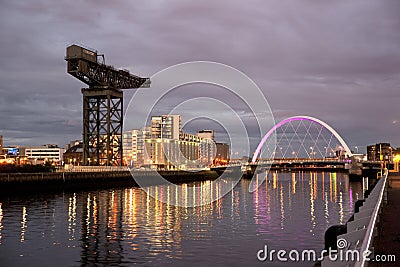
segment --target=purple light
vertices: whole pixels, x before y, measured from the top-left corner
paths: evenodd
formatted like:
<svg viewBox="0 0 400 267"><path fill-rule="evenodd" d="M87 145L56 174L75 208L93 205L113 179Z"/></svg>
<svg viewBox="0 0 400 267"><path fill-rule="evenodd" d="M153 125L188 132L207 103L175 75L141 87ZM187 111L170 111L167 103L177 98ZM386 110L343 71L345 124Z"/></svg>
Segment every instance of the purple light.
<svg viewBox="0 0 400 267"><path fill-rule="evenodd" d="M255 163L261 151L263 145L276 129L289 122L294 121L311 121L317 123L321 125L327 129L338 139L341 144L345 149L348 155L350 156L352 155L351 151L347 145L337 132L334 129L324 122L318 119L312 117L306 116L294 116L296 117L291 117L284 120L275 125L272 129L270 129L267 133L262 139L254 153L252 160L253 163Z"/></svg>

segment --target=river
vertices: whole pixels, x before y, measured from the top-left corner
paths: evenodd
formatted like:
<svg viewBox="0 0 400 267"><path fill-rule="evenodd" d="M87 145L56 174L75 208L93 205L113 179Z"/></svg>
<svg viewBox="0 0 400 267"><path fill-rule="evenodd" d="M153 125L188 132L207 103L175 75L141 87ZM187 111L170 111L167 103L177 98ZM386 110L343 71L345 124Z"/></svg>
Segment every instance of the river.
<svg viewBox="0 0 400 267"><path fill-rule="evenodd" d="M231 192L210 204L192 208L178 207L157 201L148 195L141 188L124 188L66 192L0 196L0 266L80 266L84 265L155 266L285 266L289 263L276 260L260 262L257 258L257 252L266 245L271 249L297 250L310 249L320 251L324 245L323 234L330 225L345 223L352 213L355 200L362 198L362 184L349 182L348 175L339 173L301 172L299 173L270 173L266 180L255 192L249 193L249 180L241 180ZM168 185L150 187L153 193L168 194ZM294 266L312 266L311 262L290 262ZM209 185L209 181L185 184L189 189L194 184L204 186Z"/></svg>

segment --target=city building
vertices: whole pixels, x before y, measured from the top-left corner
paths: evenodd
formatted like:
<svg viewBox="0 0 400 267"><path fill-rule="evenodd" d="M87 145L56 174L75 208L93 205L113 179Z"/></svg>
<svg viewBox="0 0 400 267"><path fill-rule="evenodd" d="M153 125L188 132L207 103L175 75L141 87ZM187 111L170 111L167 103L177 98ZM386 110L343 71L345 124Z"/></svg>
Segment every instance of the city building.
<svg viewBox="0 0 400 267"><path fill-rule="evenodd" d="M199 145L199 153L200 153L199 157L200 163L204 166L209 166L213 164L216 157L217 151L216 145L214 139L214 130L201 130L197 132L197 136L201 138L203 138L202 139Z"/></svg>
<svg viewBox="0 0 400 267"><path fill-rule="evenodd" d="M377 159L376 157L377 153L376 149L376 145L368 145L367 148L367 160L372 161L376 161Z"/></svg>
<svg viewBox="0 0 400 267"><path fill-rule="evenodd" d="M376 143L377 153L377 158L381 161L387 161L392 162L393 158L393 149L390 144L391 143L378 143L377 145Z"/></svg>
<svg viewBox="0 0 400 267"><path fill-rule="evenodd" d="M19 148L17 147L4 147L3 144L3 140L1 134L0 137L0 164L16 164L14 163L20 164L20 162L24 163L23 159L22 161L20 161L19 152Z"/></svg>
<svg viewBox="0 0 400 267"><path fill-rule="evenodd" d="M144 141L147 139L151 139L151 127L145 127L141 129L135 129L123 132L123 155L124 165L127 165L139 168L144 164Z"/></svg>
<svg viewBox="0 0 400 267"><path fill-rule="evenodd" d="M21 147L19 150L19 155L22 157L27 158L27 159L30 163L37 164L41 164L49 162L55 164L62 164L63 156L65 149L52 144L48 144L43 146L25 147Z"/></svg>
<svg viewBox="0 0 400 267"><path fill-rule="evenodd" d="M395 159L400 160L400 146L399 148L393 149L393 159L397 158Z"/></svg>
<svg viewBox="0 0 400 267"><path fill-rule="evenodd" d="M78 140L77 141L72 141L68 147L63 155L63 158L64 164L68 165L81 166L83 162L83 142Z"/></svg>
<svg viewBox="0 0 400 267"><path fill-rule="evenodd" d="M152 117L151 139L146 139L144 149L144 165L154 169L163 169L167 170L178 169L183 169L200 167L199 156L199 146L202 139L196 135L186 133L181 131L181 119L179 115L172 115L171 119L163 115L166 127L161 131L164 126L158 124L160 117ZM180 130L178 135L176 135L176 129ZM167 139L165 136L172 137ZM161 133L163 137L160 139Z"/></svg>
<svg viewBox="0 0 400 267"><path fill-rule="evenodd" d="M66 145L65 149L68 150L68 149L81 143L82 143L82 140L72 140L74 141L70 141L70 143L66 144Z"/></svg>
<svg viewBox="0 0 400 267"><path fill-rule="evenodd" d="M200 137L204 139L209 139L214 140L214 135L215 137L214 130L199 130L201 131L197 131L197 136Z"/></svg>
<svg viewBox="0 0 400 267"><path fill-rule="evenodd" d="M201 152L200 147L201 141L202 143L204 139L195 135L183 132L180 133L179 142L179 155L180 157L178 162L192 168L201 167L201 162L199 161Z"/></svg>
<svg viewBox="0 0 400 267"><path fill-rule="evenodd" d="M133 152L131 151L135 151L133 147L132 138L133 135L136 136L136 131L139 131L137 130L127 130L129 131L125 131L122 133L122 137L123 157L123 165L132 165L132 161L134 160Z"/></svg>
<svg viewBox="0 0 400 267"><path fill-rule="evenodd" d="M392 162L393 160L393 149L390 144L391 143L378 143L374 145L368 145L367 148L367 159L373 161L385 161Z"/></svg>
<svg viewBox="0 0 400 267"><path fill-rule="evenodd" d="M151 138L155 139L159 138L172 139L178 140L181 132L182 126L182 119L180 115L164 115L160 116L153 116L151 119Z"/></svg>
<svg viewBox="0 0 400 267"><path fill-rule="evenodd" d="M2 154L7 155L9 157L18 157L19 155L23 155L19 152L22 150L24 150L17 146L5 147L3 146L2 150Z"/></svg>
<svg viewBox="0 0 400 267"><path fill-rule="evenodd" d="M400 148L395 148L397 149L393 150L393 157L394 167L394 171L399 172L400 170Z"/></svg>
<svg viewBox="0 0 400 267"><path fill-rule="evenodd" d="M140 132L138 134L136 148L137 146L137 153L136 151L137 159L135 166L140 167L144 164L145 144L145 140L146 140L151 138L151 127L147 127L147 126L143 128L142 128Z"/></svg>
<svg viewBox="0 0 400 267"><path fill-rule="evenodd" d="M227 144L219 143L218 148L214 140L214 130L203 130L199 131L194 135L182 131L182 119L180 115L163 115L161 116L153 116L151 119L151 126L127 131L123 132L123 154L124 164L137 168L144 167L155 169L173 170L178 169L186 169L204 167L208 167L214 164L226 164L229 160L229 147Z"/></svg>
<svg viewBox="0 0 400 267"><path fill-rule="evenodd" d="M214 161L214 165L225 165L229 163L230 155L229 149L229 145L225 143L216 143L216 157Z"/></svg>
<svg viewBox="0 0 400 267"><path fill-rule="evenodd" d="M163 139L159 138L153 139L154 138L145 140L145 150L144 165L151 168L161 170L159 169L171 170L182 169L195 168L200 167L200 163L198 162L199 150L199 142L191 138L187 140Z"/></svg>

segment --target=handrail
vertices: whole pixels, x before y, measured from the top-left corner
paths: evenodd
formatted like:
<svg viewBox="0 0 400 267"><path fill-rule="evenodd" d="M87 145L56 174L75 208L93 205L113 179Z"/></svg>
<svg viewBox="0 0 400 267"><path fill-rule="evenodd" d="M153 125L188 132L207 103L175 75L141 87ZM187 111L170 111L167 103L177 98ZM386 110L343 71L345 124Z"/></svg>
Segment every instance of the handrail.
<svg viewBox="0 0 400 267"><path fill-rule="evenodd" d="M381 179L384 179L383 183L384 183L379 193L379 196L378 201L374 208L367 230L360 248L361 256L362 256L360 261L358 261L353 265L356 267L361 267L366 266L366 258L363 256L366 251L370 248L372 241L373 243L374 230L377 220L383 197L384 191L385 191L388 173L388 172L387 168Z"/></svg>

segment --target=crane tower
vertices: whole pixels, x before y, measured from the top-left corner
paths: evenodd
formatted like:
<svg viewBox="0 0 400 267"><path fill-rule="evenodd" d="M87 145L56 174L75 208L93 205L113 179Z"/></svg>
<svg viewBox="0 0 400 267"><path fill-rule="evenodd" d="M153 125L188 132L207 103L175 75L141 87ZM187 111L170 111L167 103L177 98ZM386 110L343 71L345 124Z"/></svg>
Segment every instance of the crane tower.
<svg viewBox="0 0 400 267"><path fill-rule="evenodd" d="M94 165L98 166L103 165L110 166L123 164L122 155L123 101L123 93L121 89L149 88L150 83L150 79L136 76L131 74L126 70L119 70L104 63L104 55L102 63L98 61L100 55L95 50L86 48L76 45L70 45L66 50L67 72L71 75L88 85L88 88L82 88L81 91L83 95L83 165Z"/></svg>

